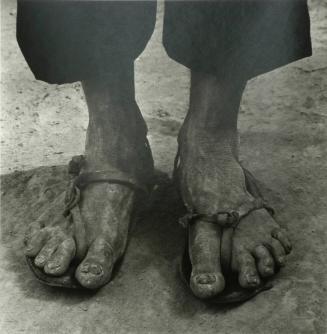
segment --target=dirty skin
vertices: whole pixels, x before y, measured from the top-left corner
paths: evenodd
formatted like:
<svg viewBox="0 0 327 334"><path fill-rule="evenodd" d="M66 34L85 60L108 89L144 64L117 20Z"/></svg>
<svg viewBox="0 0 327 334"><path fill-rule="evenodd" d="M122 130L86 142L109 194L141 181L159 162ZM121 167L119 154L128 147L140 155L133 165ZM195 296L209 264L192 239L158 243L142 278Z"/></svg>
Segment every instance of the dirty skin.
<svg viewBox="0 0 327 334"><path fill-rule="evenodd" d="M81 172L90 172L114 168L121 170L134 177L141 179L142 173L149 176L153 171L153 163L151 153L144 146L147 129L134 98L134 82L133 73L118 73L112 77L99 80L82 82L89 113L89 122L86 141L85 154L85 163ZM96 289L110 281L114 264L123 256L126 246L136 194L134 190L124 185L105 183L99 183L89 184L82 192L81 200L79 204L82 218L86 228L86 253L75 273L75 277L84 288ZM71 226L62 216L52 223L50 227L43 227L46 220L54 219L50 212L55 210L49 207L49 211L32 224L25 236L25 251L27 256L35 257L34 263L38 268L43 268L45 273L50 275L59 276L65 273L75 256L77 247ZM57 201L63 201L63 196Z"/></svg>
<svg viewBox="0 0 327 334"><path fill-rule="evenodd" d="M244 172L238 160L238 145L237 122L240 103L246 82L236 78L218 78L204 73L192 72L189 110L179 135L180 166L179 173L179 183L181 195L186 207L208 215L221 211L235 209L253 198L246 190ZM145 123L135 102L133 73L128 72L97 80L83 82L84 93L86 97L89 114L89 123L85 151L86 162L84 172L109 169L111 165L139 178L141 170L151 174L153 170L152 154L143 149L147 131ZM132 214L132 209L135 202L135 191L123 185L105 183L89 184L83 191L82 200L79 205L87 231L87 251L74 275L83 287L95 289L104 285L110 280L114 265L124 253L127 243ZM238 274L239 283L242 287L251 289L259 285L262 278L273 276L277 268L284 265L286 256L290 252L292 247L286 232L274 220L265 208L253 211L241 220L234 232L232 251L231 269ZM50 211L44 214L30 226L25 237L25 251L28 256L35 257L35 265L43 269L48 275L59 276L65 273L75 256L77 246L70 225L62 219L54 219ZM226 284L221 267L220 242L222 232L221 227L198 219L189 229L189 250L192 267L190 286L196 296L203 299L214 296L223 291ZM49 224L45 224L50 219L54 220ZM64 198L58 197L59 203Z"/></svg>
<svg viewBox="0 0 327 334"><path fill-rule="evenodd" d="M221 211L235 210L253 198L246 189L244 172L238 160L238 143L237 124L239 107L246 82L241 80L219 79L214 76L202 73L192 72L191 79L190 107L179 137L180 157L180 188L183 199L187 207L203 214L211 215ZM253 211L241 220L234 232L232 251L232 260L231 269L238 274L239 283L242 287L251 289L259 285L262 277L268 277L273 275L277 267L285 265L285 257L291 250L291 244L286 234L273 219L266 209ZM200 298L207 298L215 296L224 289L226 283L222 274L220 249L221 227L198 219L189 227L189 250L192 267L190 286L194 294Z"/></svg>

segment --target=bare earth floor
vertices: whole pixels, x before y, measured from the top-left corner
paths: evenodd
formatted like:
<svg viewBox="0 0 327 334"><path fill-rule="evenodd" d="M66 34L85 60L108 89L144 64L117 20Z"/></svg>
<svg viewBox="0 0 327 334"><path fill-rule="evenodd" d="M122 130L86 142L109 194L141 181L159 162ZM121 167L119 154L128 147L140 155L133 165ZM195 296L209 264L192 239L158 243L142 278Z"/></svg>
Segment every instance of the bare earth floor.
<svg viewBox="0 0 327 334"><path fill-rule="evenodd" d="M1 167L2 179L0 270L0 334L21 333L71 333L199 333L290 334L327 333L326 319L327 271L326 267L327 179L327 1L310 1L314 55L310 59L305 59L259 77L249 82L242 102L240 123L242 161L265 185L267 196L278 213L279 220L289 229L294 245L294 250L285 268L275 277L273 289L265 292L245 304L228 308L211 307L195 299L180 281L177 272L177 265L183 245L184 231L177 223L180 208L174 190L163 181L153 197L151 205L137 221L125 259L115 280L95 294L71 292L45 287L36 281L26 266L22 252L22 241L24 228L41 213L51 199L51 191L43 192L50 187L54 191L63 187L66 174L65 166L72 155L82 154L87 123L87 111L79 83L64 86L50 85L35 81L18 49L15 39L15 0L4 0L2 4L1 32L2 36ZM186 69L168 59L161 45L162 18L163 8L160 2L156 30L146 50L137 61L136 72L137 99L149 126L149 138L153 148L157 168L170 175L176 147L176 135L187 108L189 75Z"/></svg>

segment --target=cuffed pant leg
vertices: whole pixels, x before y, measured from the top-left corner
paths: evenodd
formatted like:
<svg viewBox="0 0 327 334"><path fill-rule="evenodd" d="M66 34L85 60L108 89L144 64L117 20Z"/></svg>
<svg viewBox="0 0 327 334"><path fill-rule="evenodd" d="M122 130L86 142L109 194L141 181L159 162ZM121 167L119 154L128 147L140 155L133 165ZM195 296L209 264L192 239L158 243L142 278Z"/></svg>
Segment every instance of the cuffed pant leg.
<svg viewBox="0 0 327 334"><path fill-rule="evenodd" d="M163 42L169 56L176 61L191 69L212 73L221 76L227 74L241 76L247 79L269 71L294 61L311 55L310 23L307 5L305 0L252 0L178 1L166 0L165 7L164 29Z"/></svg>
<svg viewBox="0 0 327 334"><path fill-rule="evenodd" d="M90 78L108 74L111 70L116 70L125 66L130 66L138 55L143 51L154 29L156 13L156 1L128 1L68 0L18 0L17 27L17 40L25 58L36 78L51 83L65 83L84 80Z"/></svg>

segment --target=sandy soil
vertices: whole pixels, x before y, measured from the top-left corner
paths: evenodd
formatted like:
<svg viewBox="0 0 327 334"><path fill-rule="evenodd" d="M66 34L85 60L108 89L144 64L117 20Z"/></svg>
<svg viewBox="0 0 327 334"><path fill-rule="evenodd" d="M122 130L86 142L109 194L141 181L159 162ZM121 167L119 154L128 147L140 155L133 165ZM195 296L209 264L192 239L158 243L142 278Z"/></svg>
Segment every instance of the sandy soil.
<svg viewBox="0 0 327 334"><path fill-rule="evenodd" d="M21 250L23 230L47 205L43 193L50 177L56 189L60 189L65 173L65 168L49 166L65 165L72 155L82 153L87 123L87 113L80 85L50 85L34 80L15 42L15 0L3 0L1 16L2 58L1 145L1 174L17 171L2 178L2 199L1 222L2 234L0 279L2 288L0 294L0 333L206 333L326 333L326 290L327 272L325 264L326 247L327 141L327 1L310 1L314 55L254 79L248 84L241 106L240 130L242 140L241 151L244 164L262 180L270 190L268 196L278 212L280 219L289 231L296 246L287 266L275 279L275 287L247 303L232 309L215 309L195 300L181 284L176 274L176 265L183 243L183 231L177 224L179 206L175 203L173 190L163 183L154 203L135 230L122 269L115 281L94 295L71 293L46 288L37 283L26 267ZM149 126L149 136L157 166L162 171L170 173L176 148L176 135L187 109L189 75L187 70L167 57L161 43L162 21L162 6L160 4L156 28L148 47L137 61L136 72L137 99ZM47 167L29 170L41 166Z"/></svg>

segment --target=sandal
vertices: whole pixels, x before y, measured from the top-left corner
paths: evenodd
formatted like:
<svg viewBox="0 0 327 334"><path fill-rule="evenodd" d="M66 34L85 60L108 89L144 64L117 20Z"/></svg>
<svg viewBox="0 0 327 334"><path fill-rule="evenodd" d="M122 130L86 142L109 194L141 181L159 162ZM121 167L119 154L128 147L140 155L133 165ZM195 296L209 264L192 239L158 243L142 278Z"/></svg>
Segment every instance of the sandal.
<svg viewBox="0 0 327 334"><path fill-rule="evenodd" d="M76 253L75 257L66 273L61 276L51 276L47 274L41 269L34 264L34 258L26 256L26 260L29 267L38 280L42 283L50 286L74 289L87 289L80 285L75 276L76 269L80 262L84 259L87 250L86 241L86 235L85 226L80 211L79 204L81 197L81 191L88 185L92 183L105 182L113 184L119 184L124 185L136 191L138 195L135 202L135 208L140 208L140 201L144 202L144 198L148 196L153 187L153 179L146 185L141 184L136 178L130 176L125 173L113 168L109 170L99 171L84 173L80 173L85 160L83 155L73 157L68 166L68 172L73 176L66 191L65 202L65 209L62 215L73 225L74 237L76 244ZM115 264L112 277L113 278L122 261L123 255ZM133 209L133 218L138 214Z"/></svg>
<svg viewBox="0 0 327 334"><path fill-rule="evenodd" d="M273 288L269 279L262 279L260 285L252 289L246 289L241 287L238 282L238 276L231 271L231 266L233 231L240 221L252 211L264 208L268 211L270 215L274 215L274 211L265 201L254 177L250 172L243 168L244 171L247 191L254 197L253 201L240 207L237 211L230 211L218 212L214 215L208 215L190 211L179 220L180 224L186 229L186 239L184 251L180 262L179 269L180 275L182 280L190 290L190 279L192 270L192 266L189 253L188 236L188 228L196 219L201 218L201 220L213 224L217 224L222 227L221 246L221 258L222 272L225 278L226 284L225 289L216 296L206 299L207 302L220 305L238 303L244 302L254 297L261 292ZM173 178L178 182L179 158L179 151L175 159L175 165Z"/></svg>

